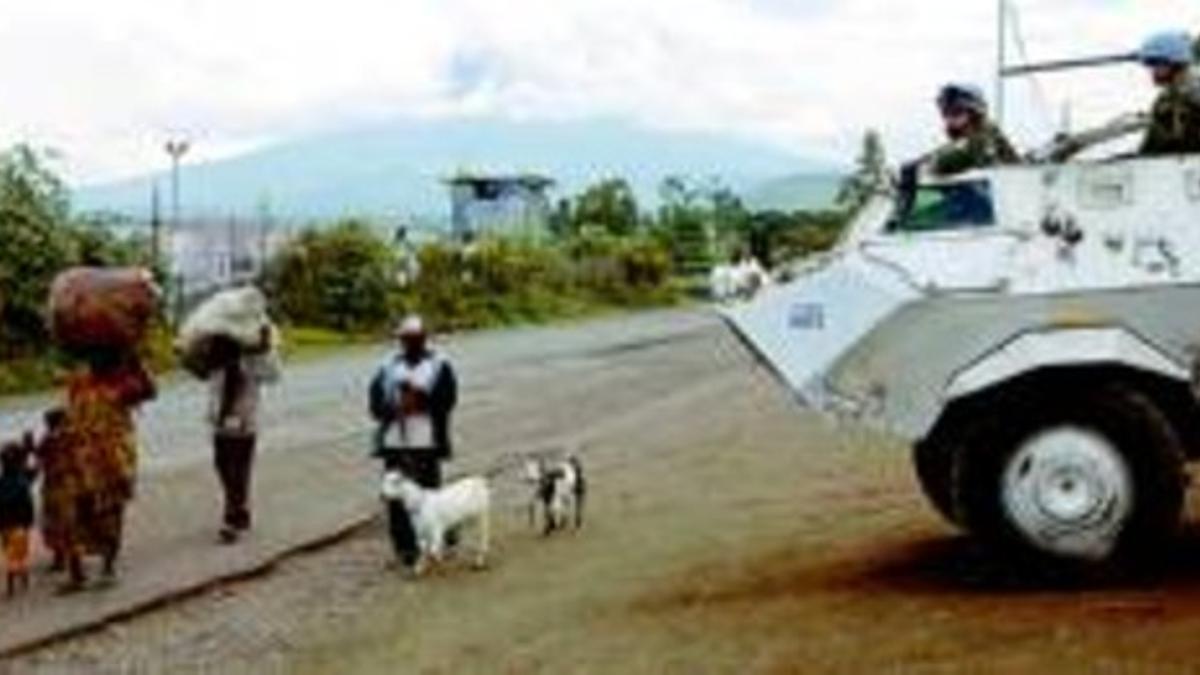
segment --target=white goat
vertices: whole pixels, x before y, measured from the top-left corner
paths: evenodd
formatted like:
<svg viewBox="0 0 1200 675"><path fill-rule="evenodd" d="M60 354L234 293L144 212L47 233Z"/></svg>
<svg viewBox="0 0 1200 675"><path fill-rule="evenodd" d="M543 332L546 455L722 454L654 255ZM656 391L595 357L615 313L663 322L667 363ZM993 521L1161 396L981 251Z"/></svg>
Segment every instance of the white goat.
<svg viewBox="0 0 1200 675"><path fill-rule="evenodd" d="M474 525L477 535L474 564L478 568L486 568L489 551L491 492L487 479L481 476L465 477L439 489L425 489L398 470L385 472L382 490L385 499L399 499L410 516L421 554L414 571L419 576L428 562L440 563L444 557L447 533L466 525Z"/></svg>
<svg viewBox="0 0 1200 675"><path fill-rule="evenodd" d="M583 513L587 487L582 465L577 456L571 455L564 458L530 457L525 460L524 479L534 487L529 504L529 518L532 525L539 507L543 515L543 534L548 535L559 529L564 529L572 519L576 530L583 525Z"/></svg>

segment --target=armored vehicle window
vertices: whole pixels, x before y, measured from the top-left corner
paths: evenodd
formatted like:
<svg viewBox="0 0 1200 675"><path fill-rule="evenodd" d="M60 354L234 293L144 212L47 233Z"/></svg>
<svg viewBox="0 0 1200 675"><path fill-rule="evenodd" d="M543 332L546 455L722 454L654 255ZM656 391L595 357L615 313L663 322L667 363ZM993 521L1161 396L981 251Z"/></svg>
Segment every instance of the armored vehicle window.
<svg viewBox="0 0 1200 675"><path fill-rule="evenodd" d="M917 187L908 209L890 222L887 228L889 232L934 232L986 227L994 224L995 217L990 185L986 180L961 183Z"/></svg>

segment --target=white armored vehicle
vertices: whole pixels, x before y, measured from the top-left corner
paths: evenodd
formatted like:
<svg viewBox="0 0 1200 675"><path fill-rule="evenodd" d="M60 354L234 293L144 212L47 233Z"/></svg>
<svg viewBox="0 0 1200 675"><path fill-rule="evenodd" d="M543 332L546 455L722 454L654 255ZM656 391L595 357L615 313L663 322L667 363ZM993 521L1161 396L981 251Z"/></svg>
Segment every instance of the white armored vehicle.
<svg viewBox="0 0 1200 675"><path fill-rule="evenodd" d="M876 426L912 442L917 475L932 504L947 518L978 536L1063 561L1108 561L1170 534L1180 517L1185 489L1185 461L1200 454L1200 408L1193 393L1193 373L1200 349L1200 157L1037 164L987 169L920 185L906 213L899 199L880 196L859 214L837 247L786 284L767 288L752 301L724 311L729 323L802 402L837 417Z"/></svg>

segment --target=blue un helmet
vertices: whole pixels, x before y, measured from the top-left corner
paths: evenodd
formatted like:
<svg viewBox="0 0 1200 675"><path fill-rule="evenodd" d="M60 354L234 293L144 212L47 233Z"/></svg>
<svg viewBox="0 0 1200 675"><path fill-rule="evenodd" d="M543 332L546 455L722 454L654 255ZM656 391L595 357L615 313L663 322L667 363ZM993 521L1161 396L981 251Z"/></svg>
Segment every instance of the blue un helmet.
<svg viewBox="0 0 1200 675"><path fill-rule="evenodd" d="M945 111L951 109L964 109L971 110L982 116L987 114L987 103L983 92L978 86L967 83L949 83L942 87L937 98L937 103L940 110Z"/></svg>
<svg viewBox="0 0 1200 675"><path fill-rule="evenodd" d="M1147 66L1163 65L1188 66L1193 62L1195 45L1192 38L1188 33L1181 31L1172 31L1155 34L1148 38L1137 52L1137 56L1140 62Z"/></svg>

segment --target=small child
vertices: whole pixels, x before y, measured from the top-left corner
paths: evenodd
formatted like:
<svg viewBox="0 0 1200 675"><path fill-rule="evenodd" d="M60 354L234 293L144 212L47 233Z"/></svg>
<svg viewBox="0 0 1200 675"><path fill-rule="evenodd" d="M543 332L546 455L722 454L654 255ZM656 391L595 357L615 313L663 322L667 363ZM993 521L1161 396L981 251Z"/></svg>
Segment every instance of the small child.
<svg viewBox="0 0 1200 675"><path fill-rule="evenodd" d="M18 589L25 590L29 585L29 567L31 548L31 531L34 520L33 484L37 475L31 464L34 443L31 435L27 434L22 442L9 442L0 451L0 542L3 546L7 575L7 593L10 598Z"/></svg>

